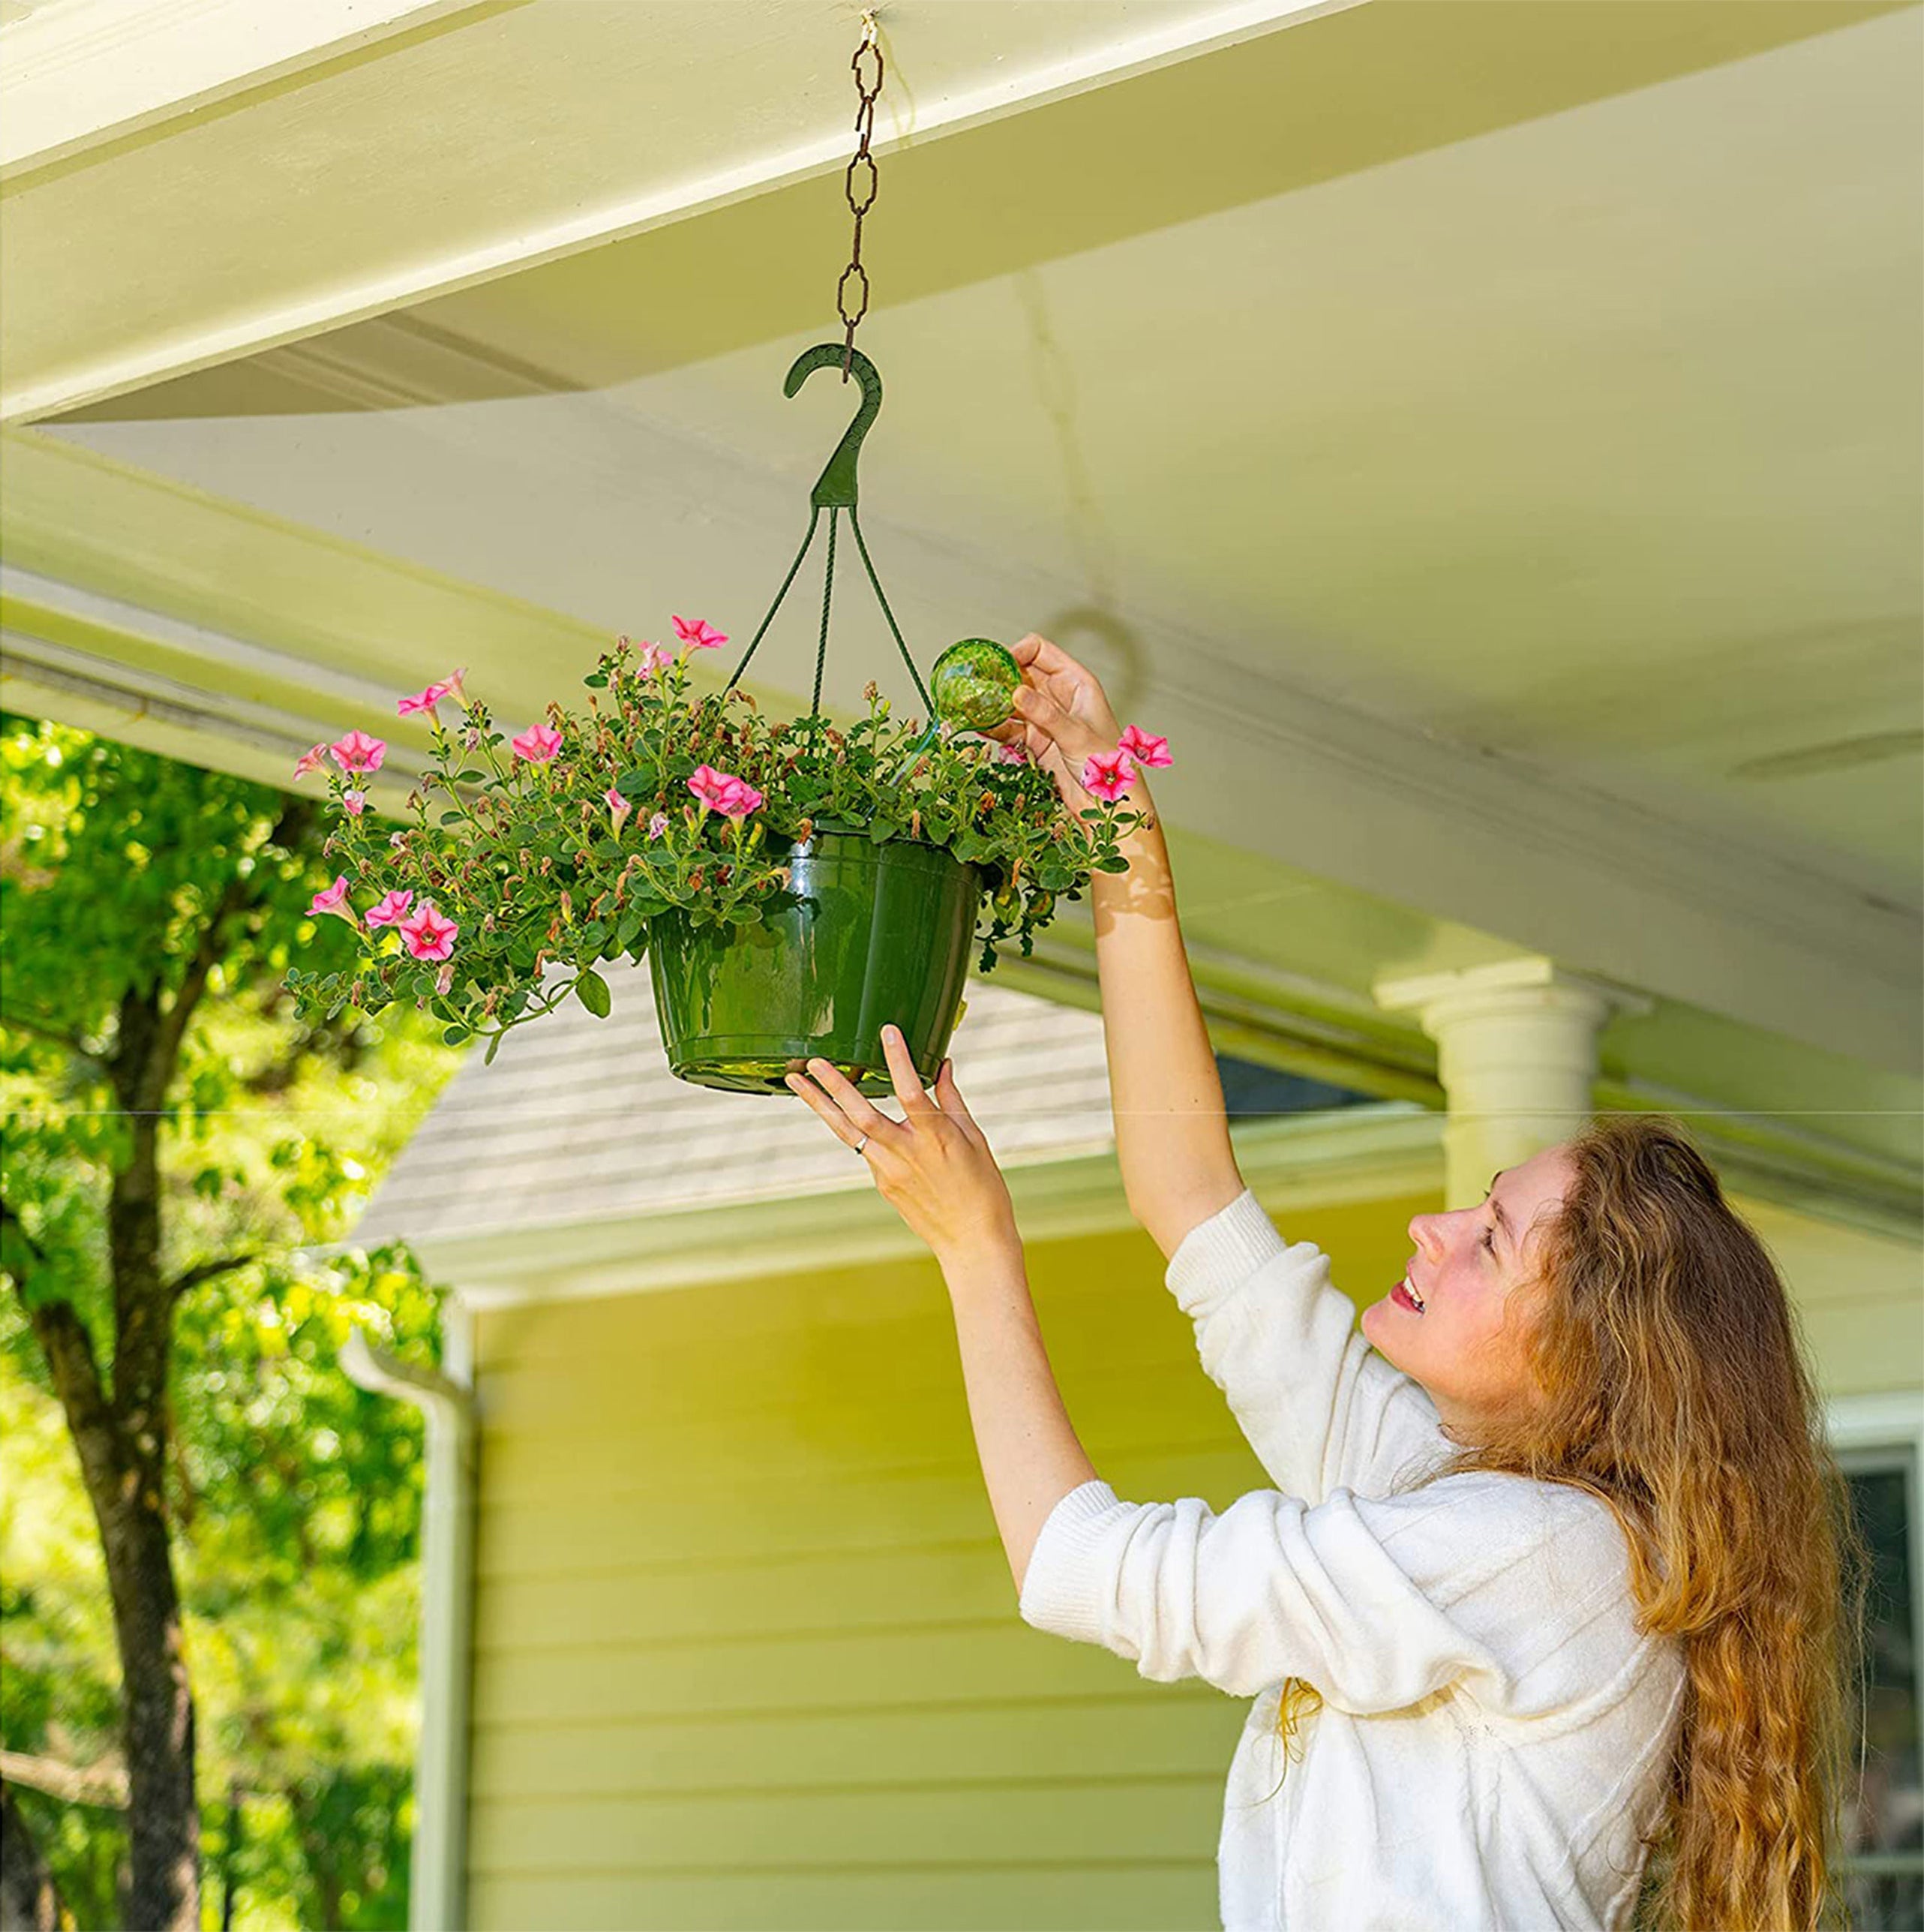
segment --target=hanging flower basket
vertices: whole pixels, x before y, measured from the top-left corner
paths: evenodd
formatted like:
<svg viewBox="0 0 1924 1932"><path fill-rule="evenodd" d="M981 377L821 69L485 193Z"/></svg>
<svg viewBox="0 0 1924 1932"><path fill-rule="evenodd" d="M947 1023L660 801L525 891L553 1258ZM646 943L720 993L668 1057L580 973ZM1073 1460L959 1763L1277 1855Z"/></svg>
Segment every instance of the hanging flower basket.
<svg viewBox="0 0 1924 1932"><path fill-rule="evenodd" d="M385 756L385 743L357 731L301 759L296 776L326 767L341 821L327 843L342 870L309 909L354 927L357 953L330 970L296 967L287 980L310 1017L408 1000L437 1014L450 1042L486 1036L491 1059L504 1034L575 996L599 1016L611 1010L601 963L648 957L668 1062L680 1078L726 1089L788 1094L783 1075L820 1056L872 1095L891 1091L879 1036L885 1023L901 1027L919 1070L932 1081L959 1015L972 946L986 973L1010 939L1027 954L1062 898L1079 898L1094 870L1126 870L1116 842L1145 819L1123 806L1138 765L1169 764L1166 741L1130 727L1115 751L1088 759L1080 782L1091 802L1072 814L1052 780L1016 747L977 735L1004 717L1014 666L991 640L968 639L938 666L937 691L954 690L959 717L896 721L875 684L865 687L868 714L841 731L818 708L829 600L825 593L814 707L803 717L772 723L737 684L829 510L830 586L837 517L845 511L869 578L920 696L929 697L875 578L855 514L854 451L880 403L880 379L857 351L863 407L817 485L803 546L735 673L720 691L692 690L692 661L728 638L704 620L673 618L678 648L621 638L588 677L585 712L550 705L545 720L511 738L455 674L398 702L398 712L429 719L436 757L407 802L413 823L397 830L369 816L362 785ZM809 351L790 371L788 388L848 353L833 346Z"/></svg>
<svg viewBox="0 0 1924 1932"><path fill-rule="evenodd" d="M877 846L865 832L817 830L810 838L774 841L789 881L769 897L761 921L728 933L695 925L675 909L652 921L648 954L662 1034L671 1071L700 1084L754 1092L786 1092L785 1076L815 1056L830 1060L866 1092L891 1090L880 1033L885 1023L899 1026L919 1071L932 1084L958 1018L983 891L982 869L927 841L894 838Z"/></svg>

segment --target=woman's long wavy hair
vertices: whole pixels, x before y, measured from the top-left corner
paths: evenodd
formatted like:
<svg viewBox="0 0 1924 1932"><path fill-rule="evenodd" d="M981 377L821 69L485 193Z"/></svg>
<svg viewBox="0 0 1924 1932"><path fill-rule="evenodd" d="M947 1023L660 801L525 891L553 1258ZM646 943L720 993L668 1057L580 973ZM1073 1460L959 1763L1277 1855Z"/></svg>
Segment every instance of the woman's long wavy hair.
<svg viewBox="0 0 1924 1932"><path fill-rule="evenodd" d="M1637 1924L1672 1932L1807 1932L1850 1919L1836 1879L1853 1705L1861 1708L1864 1603L1871 1567L1841 1471L1822 1435L1822 1412L1798 1318L1771 1257L1725 1200L1714 1172L1673 1122L1612 1115L1564 1145L1576 1172L1559 1212L1540 1231L1539 1311L1526 1346L1537 1394L1423 1480L1481 1469L1583 1488L1610 1506L1628 1539L1639 1629L1680 1639L1688 1678L1665 1808L1652 1836ZM1287 1741L1307 1701L1285 1686L1277 1726Z"/></svg>

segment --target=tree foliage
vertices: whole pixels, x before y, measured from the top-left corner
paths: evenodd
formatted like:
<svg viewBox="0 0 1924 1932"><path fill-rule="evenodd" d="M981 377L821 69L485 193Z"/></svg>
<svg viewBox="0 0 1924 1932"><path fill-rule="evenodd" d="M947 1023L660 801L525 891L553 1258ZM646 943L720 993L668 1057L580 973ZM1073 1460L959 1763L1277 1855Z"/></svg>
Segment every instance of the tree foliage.
<svg viewBox="0 0 1924 1932"><path fill-rule="evenodd" d="M0 1095L6 1119L0 1263L18 1291L0 1303L0 1426L8 1441L8 1482L0 1495L0 1739L49 1765L135 1778L134 1807L62 1799L14 1781L7 1789L83 1926L137 1911L142 1777L128 1746L134 1680L156 1659L129 1654L128 1597L177 1585L179 1646L199 1719L198 1837L212 1870L235 1888L239 1925L398 1925L404 1922L421 1442L417 1417L348 1382L335 1357L355 1323L402 1354L433 1359L436 1298L404 1251L302 1257L301 1245L335 1242L455 1060L405 1008L371 1021L304 1025L281 984L290 964L326 963L353 942L304 909L325 874L313 809L265 788L56 726L0 720ZM158 1526L164 1559L134 1558L128 1543ZM218 1924L218 1882L192 1909ZM113 1518L129 1483L137 1519Z"/></svg>

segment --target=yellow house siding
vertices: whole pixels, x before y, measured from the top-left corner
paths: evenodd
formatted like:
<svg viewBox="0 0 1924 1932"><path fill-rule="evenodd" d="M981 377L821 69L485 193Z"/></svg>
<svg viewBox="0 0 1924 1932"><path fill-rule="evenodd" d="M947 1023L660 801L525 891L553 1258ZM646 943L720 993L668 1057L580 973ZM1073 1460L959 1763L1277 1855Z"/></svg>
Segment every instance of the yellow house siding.
<svg viewBox="0 0 1924 1932"><path fill-rule="evenodd" d="M483 1316L477 1349L483 1423L471 1822L471 1919L476 1927L1203 1927L1217 1924L1214 1859L1224 1775L1247 1706L1201 1687L1147 1684L1125 1661L1023 1626L974 1458L944 1290L926 1260L735 1282L673 1293L513 1307ZM1198 1493L1220 1504L1266 1480L1196 1360L1189 1324L1163 1287L1161 1256L1131 1230L1031 1247L1030 1271L1053 1361L1091 1457L1121 1494L1139 1500ZM1371 1300L1400 1275L1415 1199L1294 1214L1289 1230L1327 1247L1351 1293Z"/></svg>

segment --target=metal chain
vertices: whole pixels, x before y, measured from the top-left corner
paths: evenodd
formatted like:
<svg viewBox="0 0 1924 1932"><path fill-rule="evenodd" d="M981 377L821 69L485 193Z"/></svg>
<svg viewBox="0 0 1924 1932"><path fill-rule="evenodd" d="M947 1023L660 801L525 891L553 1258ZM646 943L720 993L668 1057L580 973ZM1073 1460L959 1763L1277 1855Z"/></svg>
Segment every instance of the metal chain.
<svg viewBox="0 0 1924 1932"><path fill-rule="evenodd" d="M868 311L870 292L869 277L861 260L863 218L875 203L878 189L878 173L870 148L875 104L884 82L884 64L872 11L863 13L863 38L851 62L860 103L854 125L860 139L845 173L845 194L854 220L851 259L836 284L836 307L846 329L842 380L849 380L855 329ZM849 311L847 294L851 278L860 280L860 305L852 315ZM866 55L873 55L874 71L872 86L864 80L863 64ZM857 167L866 168L866 192L858 202L856 182Z"/></svg>

